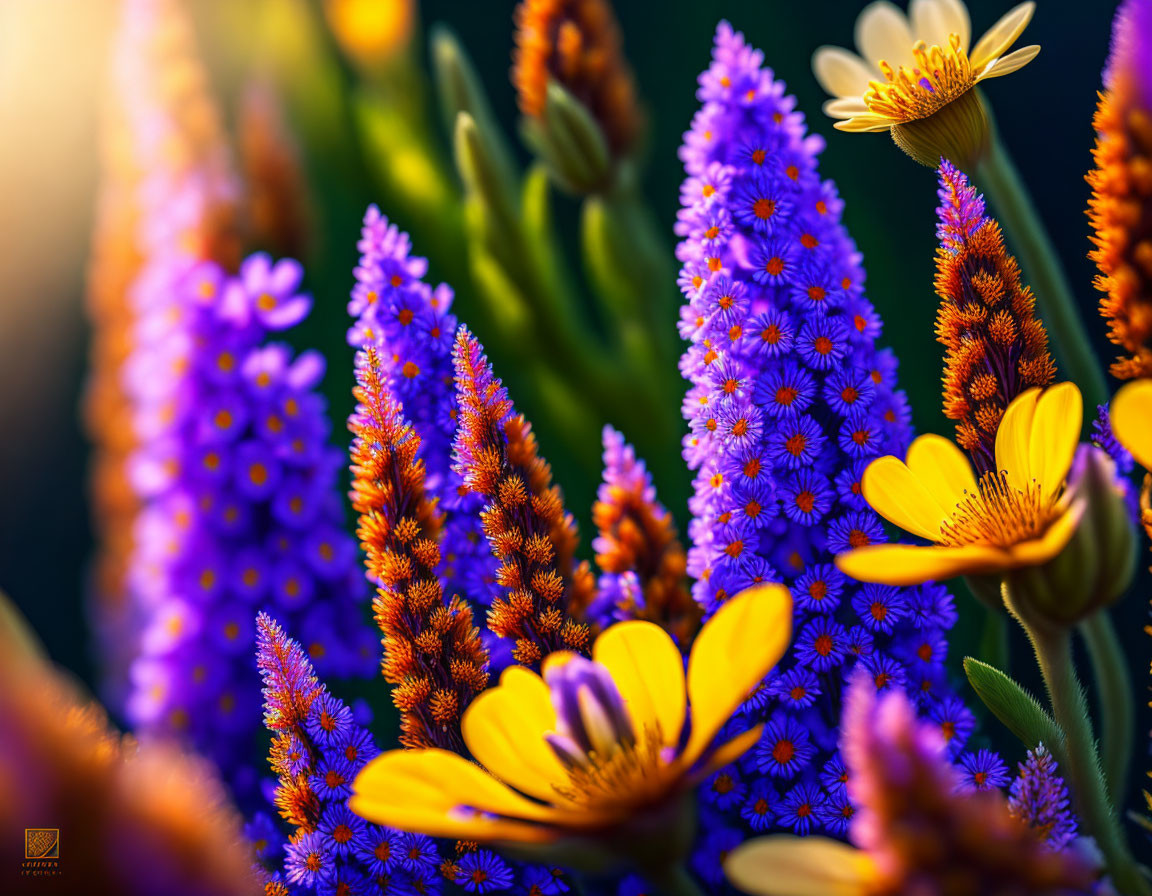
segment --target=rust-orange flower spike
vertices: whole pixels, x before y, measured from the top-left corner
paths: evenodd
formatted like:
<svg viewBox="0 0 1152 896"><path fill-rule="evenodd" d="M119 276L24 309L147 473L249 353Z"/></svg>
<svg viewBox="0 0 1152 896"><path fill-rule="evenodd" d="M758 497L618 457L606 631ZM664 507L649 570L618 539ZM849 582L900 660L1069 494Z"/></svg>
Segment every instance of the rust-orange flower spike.
<svg viewBox="0 0 1152 896"><path fill-rule="evenodd" d="M403 418L399 404L386 388L374 348L368 350L359 362L355 395L359 405L349 424L355 435L352 447L353 507L359 515L358 536L365 552L369 576L379 584L373 610L384 637L383 675L394 686L392 699L401 713L401 742L408 747L435 747L463 752L459 727L461 712L488 683L487 657L468 604L457 595L446 603L439 578L441 520L434 500L425 492L425 467L418 454L421 439Z"/></svg>
<svg viewBox="0 0 1152 896"><path fill-rule="evenodd" d="M309 234L309 212L303 172L298 147L286 120L282 101L271 84L264 81L253 81L245 90L240 108L238 144L247 187L246 208L250 242L278 256L302 257L307 253Z"/></svg>
<svg viewBox="0 0 1152 896"><path fill-rule="evenodd" d="M702 608L692 597L686 581L686 557L671 514L658 500L648 470L619 432L607 425L603 430L604 472L592 516L599 533L593 544L600 569L599 596L585 617L602 628L623 619L644 619L656 623L673 635L681 649L686 647L699 626Z"/></svg>
<svg viewBox="0 0 1152 896"><path fill-rule="evenodd" d="M936 322L937 340L945 346L944 409L946 416L956 421L957 443L970 454L981 475L995 467L995 437L1003 414L1013 399L1031 387L1050 385L1055 375L1055 366L1048 352L1046 331L1035 314L1033 294L1021 281L1018 264L1006 250L999 224L985 215L984 200L959 170L946 160L940 165L940 198L935 286L941 301Z"/></svg>
<svg viewBox="0 0 1152 896"><path fill-rule="evenodd" d="M634 145L642 119L636 99L633 77L624 57L618 24L607 0L523 0L514 13L516 29L512 76L522 114L540 119L545 113L548 80L553 78L586 106L601 127L615 156L624 155Z"/></svg>
<svg viewBox="0 0 1152 896"><path fill-rule="evenodd" d="M537 666L543 657L560 649L588 653L589 627L573 619L569 608L588 605L595 585L587 564L573 562L577 537L574 519L565 512L559 488L553 485L550 466L538 456L535 438L523 415L516 415L505 389L494 375L478 341L462 326L457 333L454 358L460 416L454 446L455 465L467 488L488 499L482 515L484 532L500 565L496 577L504 593L493 601L488 617L488 627L500 637L515 639L514 658L523 665Z"/></svg>
<svg viewBox="0 0 1152 896"><path fill-rule="evenodd" d="M1095 168L1087 177L1092 189L1089 210L1095 248L1090 255L1100 271L1095 284L1104 295L1099 306L1109 322L1109 338L1123 350L1110 369L1117 378L1152 377L1152 4L1146 0L1129 0L1118 10L1113 27L1113 44L1094 121L1098 137L1094 151Z"/></svg>

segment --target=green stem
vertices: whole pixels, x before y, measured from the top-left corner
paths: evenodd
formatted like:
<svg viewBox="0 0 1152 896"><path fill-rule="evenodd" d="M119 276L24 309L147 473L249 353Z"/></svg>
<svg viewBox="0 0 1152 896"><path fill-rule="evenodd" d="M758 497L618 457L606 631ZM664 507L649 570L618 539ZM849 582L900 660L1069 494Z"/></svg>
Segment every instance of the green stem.
<svg viewBox="0 0 1152 896"><path fill-rule="evenodd" d="M682 864L677 864L664 869L661 873L649 873L649 878L663 896L705 896L704 892L696 881L686 870Z"/></svg>
<svg viewBox="0 0 1152 896"><path fill-rule="evenodd" d="M1006 674L1010 674L1010 648L1006 615L1000 607L994 608L981 604L984 616L979 643L979 659Z"/></svg>
<svg viewBox="0 0 1152 896"><path fill-rule="evenodd" d="M1124 660L1125 656L1112 623L1106 611L1101 610L1081 623L1080 630L1087 646L1095 677L1099 701L1104 771L1113 804L1123 806L1129 769L1130 751L1134 735L1133 708L1135 701L1132 685Z"/></svg>
<svg viewBox="0 0 1152 896"><path fill-rule="evenodd" d="M1062 771L1070 785L1084 832L1095 838L1117 891L1128 896L1152 896L1152 889L1129 853L1117 815L1109 800L1106 784L1097 753L1086 701L1075 671L1072 659L1070 630L1064 629L1052 631L1029 625L1018 610L1009 587L1005 582L1003 589L1005 603L1022 624L1033 646L1049 695L1055 720L1065 734L1066 763Z"/></svg>
<svg viewBox="0 0 1152 896"><path fill-rule="evenodd" d="M1107 402L1108 391L1103 371L1092 349L1085 324L1078 311L1074 296L1059 259L1018 172L994 129L988 151L972 172L974 178L987 193L1017 255L1036 297L1041 317L1052 339L1056 355L1063 364L1068 377L1079 385L1090 408Z"/></svg>

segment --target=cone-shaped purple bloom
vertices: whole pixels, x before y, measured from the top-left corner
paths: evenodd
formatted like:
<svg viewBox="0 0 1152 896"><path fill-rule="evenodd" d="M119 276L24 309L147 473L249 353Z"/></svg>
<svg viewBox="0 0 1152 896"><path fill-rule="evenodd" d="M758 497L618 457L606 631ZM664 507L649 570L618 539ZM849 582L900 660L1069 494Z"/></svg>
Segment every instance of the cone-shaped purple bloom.
<svg viewBox="0 0 1152 896"><path fill-rule="evenodd" d="M843 835L853 812L841 775L824 773L839 766L836 736L845 677L861 665L878 690L904 689L949 738L953 755L961 748L972 719L944 682L945 634L956 619L951 596L937 585L900 589L861 584L839 573L832 564L835 553L886 539L880 521L861 497L860 478L870 460L887 453L902 455L911 435L907 403L895 383L896 358L876 346L881 321L864 293L860 256L840 220L842 205L834 185L816 172L822 138L808 134L794 101L741 36L722 22L716 34L712 65L698 80L701 105L680 149L686 172L676 230L684 296L680 333L689 343L680 367L690 386L683 407L690 429L683 455L695 473L688 571L696 579L695 596L709 614L726 598L760 581L784 581L792 590L796 608L793 644L786 659L745 706L742 724L767 723L761 744L704 790L704 803L738 825L740 814L754 831L771 827L758 806L772 807L774 825L803 833L823 829ZM734 802L729 795L739 781L764 779L769 779Z"/></svg>

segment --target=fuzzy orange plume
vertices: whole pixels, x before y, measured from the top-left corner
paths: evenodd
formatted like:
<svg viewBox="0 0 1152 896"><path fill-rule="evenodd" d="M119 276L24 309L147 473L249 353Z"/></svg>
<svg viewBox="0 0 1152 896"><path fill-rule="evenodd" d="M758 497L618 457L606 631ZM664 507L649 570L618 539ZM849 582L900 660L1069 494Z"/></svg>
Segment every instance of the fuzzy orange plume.
<svg viewBox="0 0 1152 896"><path fill-rule="evenodd" d="M1111 366L1112 375L1122 379L1152 376L1152 68L1152 57L1148 45L1152 28L1152 8L1146 3L1125 3L1115 20L1112 56L1105 74L1106 90L1100 94L1094 121L1097 137L1093 153L1096 168L1086 176L1092 190L1088 213L1094 233L1091 257L1100 271L1094 284L1103 294L1099 308L1109 323L1109 339L1124 351Z"/></svg>
<svg viewBox="0 0 1152 896"><path fill-rule="evenodd" d="M1021 280L1018 262L1007 252L998 222L985 216L983 201L959 170L945 162L941 167L940 247L936 255L935 289L941 301L936 320L936 339L945 346L944 413L957 422L957 443L969 452L981 474L995 468L995 435L1004 412L1013 399L1028 388L1048 385L1055 377L1055 366L1048 351L1046 330L1035 314L1033 293Z"/></svg>
<svg viewBox="0 0 1152 896"><path fill-rule="evenodd" d="M246 210L251 242L278 256L302 257L306 253L309 234L309 212L302 167L294 137L289 130L280 98L268 82L252 82L245 91L240 110L238 143L247 189Z"/></svg>
<svg viewBox="0 0 1152 896"><path fill-rule="evenodd" d="M500 637L516 639L513 656L520 665L535 666L552 651L567 650L588 653L590 628L573 618L570 607L588 605L595 587L588 563L573 560L578 540L574 518L564 510L560 489L552 483L551 467L538 454L536 440L524 416L512 413L512 405L499 381L495 379L477 341L462 326L455 347L456 382L460 413L455 446L456 464L467 488L488 499L482 514L483 527L495 557L501 562L496 577L505 594L494 600L488 614L488 627Z"/></svg>
<svg viewBox="0 0 1152 896"><path fill-rule="evenodd" d="M379 585L374 605L376 619L384 635L383 677L394 685L393 701L401 713L401 741L407 747L438 747L466 753L459 727L461 715L474 696L488 685L487 656L474 623L470 606L457 595L446 603L439 577L441 519L434 500L425 493L425 465L418 455L420 438L402 417L398 402L387 392L375 350L369 349L358 372L357 409L349 425L355 435L352 448L353 506L359 515L358 536L366 554L369 577Z"/></svg>
<svg viewBox="0 0 1152 896"><path fill-rule="evenodd" d="M593 543L599 568L608 575L635 574L643 600L613 607L612 618L639 618L654 622L673 635L682 647L689 645L701 621L702 608L692 597L686 577L686 555L677 533L672 515L658 501L648 471L621 434L606 426L604 434L604 476L593 511L593 519L599 533Z"/></svg>
<svg viewBox="0 0 1152 896"><path fill-rule="evenodd" d="M540 119L545 113L548 80L552 77L585 105L601 127L613 152L618 156L626 153L635 143L642 118L636 99L633 77L624 57L618 24L607 0L523 0L514 12L516 30L512 77L522 114Z"/></svg>

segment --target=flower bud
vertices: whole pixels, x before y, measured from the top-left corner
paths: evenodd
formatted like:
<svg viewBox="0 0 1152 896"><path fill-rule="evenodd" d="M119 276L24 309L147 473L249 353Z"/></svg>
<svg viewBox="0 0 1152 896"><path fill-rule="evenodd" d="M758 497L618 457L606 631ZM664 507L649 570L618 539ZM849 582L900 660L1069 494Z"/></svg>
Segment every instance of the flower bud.
<svg viewBox="0 0 1152 896"><path fill-rule="evenodd" d="M1070 470L1065 498L1080 517L1076 530L1063 550L1047 564L1014 570L1007 578L1016 610L1026 617L1027 623L1048 628L1065 628L1114 603L1132 582L1136 552L1136 538L1114 462L1102 450L1090 445L1080 445Z"/></svg>
<svg viewBox="0 0 1152 896"><path fill-rule="evenodd" d="M552 80L547 84L546 103L542 117L525 119L524 135L537 154L546 161L558 184L573 194L590 194L602 192L611 184L614 170L613 159L607 137L597 120L587 108L557 81Z"/></svg>

